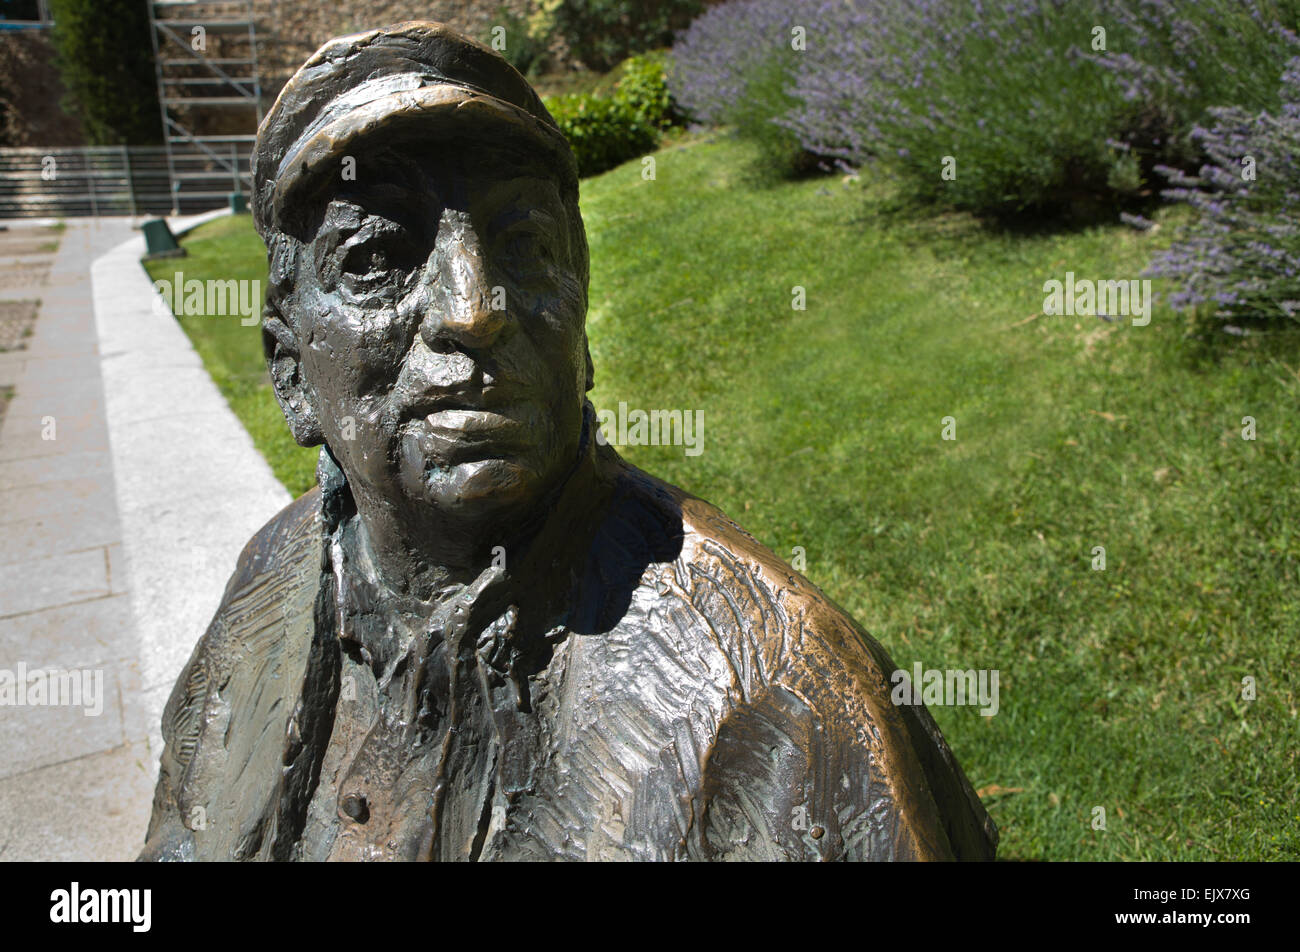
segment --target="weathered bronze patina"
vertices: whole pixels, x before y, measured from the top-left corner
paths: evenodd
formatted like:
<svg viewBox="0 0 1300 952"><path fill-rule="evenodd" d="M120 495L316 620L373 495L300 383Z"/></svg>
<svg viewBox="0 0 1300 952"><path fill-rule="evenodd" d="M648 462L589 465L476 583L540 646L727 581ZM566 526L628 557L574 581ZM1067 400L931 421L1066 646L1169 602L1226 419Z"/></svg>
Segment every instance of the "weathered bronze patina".
<svg viewBox="0 0 1300 952"><path fill-rule="evenodd" d="M271 273L263 335L274 389L298 443L322 446L319 489L292 503L250 542L165 711L162 769L143 859L317 859L989 859L997 833L925 708L891 704L887 653L817 589L711 505L636 470L596 439L586 334L587 255L573 155L532 88L496 54L434 23L410 23L330 41L290 81L261 127L254 159L256 223L268 247Z"/></svg>

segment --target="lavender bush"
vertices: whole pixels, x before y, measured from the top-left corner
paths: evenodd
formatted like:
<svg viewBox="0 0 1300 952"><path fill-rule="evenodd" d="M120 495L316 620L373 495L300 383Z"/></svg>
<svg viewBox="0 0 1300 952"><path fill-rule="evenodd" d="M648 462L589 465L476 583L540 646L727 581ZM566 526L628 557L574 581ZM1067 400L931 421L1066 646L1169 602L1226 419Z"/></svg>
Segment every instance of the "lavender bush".
<svg viewBox="0 0 1300 952"><path fill-rule="evenodd" d="M1202 314L1220 323L1289 323L1300 319L1300 163L1300 58L1291 59L1283 76L1278 114L1252 113L1236 107L1212 108L1213 126L1195 129L1192 136L1209 158L1194 178L1172 168L1160 167L1173 184L1165 196L1192 205L1199 214L1167 252L1157 256L1147 275L1172 279L1177 289L1169 299L1174 309Z"/></svg>
<svg viewBox="0 0 1300 952"><path fill-rule="evenodd" d="M1193 116L1206 106L1275 104L1278 70L1297 50L1296 25L1300 20L1300 4L1292 0L1198 0L1194 3L1165 0L1113 0L1104 5L1103 12L1112 35L1120 39L1107 52L1093 55L1093 60L1119 77L1124 99L1131 103L1165 102L1181 113Z"/></svg>
<svg viewBox="0 0 1300 952"><path fill-rule="evenodd" d="M1152 193L1151 172L1156 164L1194 166L1195 144L1187 135L1209 106L1233 104L1256 109L1275 105L1279 66L1300 51L1296 35L1297 3L1265 0L1207 0L1175 4L1159 0L1021 0L985 3L980 0L744 0L715 7L694 22L675 47L674 93L702 121L733 124L743 133L771 136L780 128L816 155L860 165L879 158L900 170L919 195L983 213L1075 210L1090 213L1142 200ZM791 27L806 30L806 51L791 50ZM940 177L947 156L955 160L956 179Z"/></svg>
<svg viewBox="0 0 1300 952"><path fill-rule="evenodd" d="M1084 0L992 4L938 0L832 3L818 5L818 31L828 45L827 56L811 57L798 74L791 94L802 104L778 121L795 131L810 149L860 165L874 157L888 158L920 196L983 212L1017 212L1024 209L1078 205L1108 187L1137 190L1134 178L1116 173L1126 159L1106 141L1115 139L1119 81L1087 60L1083 52L1099 19L1096 3ZM837 121L837 116L852 115L849 123ZM956 177L941 176L946 165Z"/></svg>
<svg viewBox="0 0 1300 952"><path fill-rule="evenodd" d="M730 123L734 114L752 94L751 81L753 76L770 68L774 61L788 68L794 67L793 58L785 55L789 49L790 29L809 5L796 0L787 4L770 0L740 0L712 7L695 20L673 45L671 81L675 98L699 122L718 125Z"/></svg>
<svg viewBox="0 0 1300 952"><path fill-rule="evenodd" d="M764 164L783 174L805 170L804 151L795 132L774 121L798 106L789 93L802 54L791 48L791 28L803 22L809 5L795 0L787 4L768 0L741 0L712 7L683 33L674 45L669 75L672 93L680 108L695 122L730 126L760 146Z"/></svg>

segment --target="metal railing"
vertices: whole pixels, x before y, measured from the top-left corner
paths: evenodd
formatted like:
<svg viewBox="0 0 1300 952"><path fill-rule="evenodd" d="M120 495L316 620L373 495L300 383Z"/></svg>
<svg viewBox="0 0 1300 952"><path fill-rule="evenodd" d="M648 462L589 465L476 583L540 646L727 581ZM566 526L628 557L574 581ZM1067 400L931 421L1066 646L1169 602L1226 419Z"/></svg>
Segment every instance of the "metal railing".
<svg viewBox="0 0 1300 952"><path fill-rule="evenodd" d="M241 135L224 142L211 142L206 150L171 155L177 173L194 175L193 181L204 181L205 189L175 191L165 147L6 148L0 150L0 219L44 217L82 217L202 212L227 205L230 192L247 191L251 141Z"/></svg>
<svg viewBox="0 0 1300 952"><path fill-rule="evenodd" d="M49 9L48 0L0 0L0 30L15 29L47 29L53 21Z"/></svg>

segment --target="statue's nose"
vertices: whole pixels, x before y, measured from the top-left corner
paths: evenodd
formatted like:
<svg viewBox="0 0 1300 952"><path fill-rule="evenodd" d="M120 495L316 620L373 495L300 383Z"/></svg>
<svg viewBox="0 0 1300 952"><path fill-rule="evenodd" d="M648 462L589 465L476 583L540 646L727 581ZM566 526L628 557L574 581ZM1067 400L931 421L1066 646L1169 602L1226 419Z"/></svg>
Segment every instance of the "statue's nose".
<svg viewBox="0 0 1300 952"><path fill-rule="evenodd" d="M434 250L426 266L426 281L429 287L420 330L425 342L436 351L445 350L448 343L467 349L487 348L498 338L505 326L507 318L505 308L494 309L494 289L490 286L484 250L468 213L448 211L444 212Z"/></svg>

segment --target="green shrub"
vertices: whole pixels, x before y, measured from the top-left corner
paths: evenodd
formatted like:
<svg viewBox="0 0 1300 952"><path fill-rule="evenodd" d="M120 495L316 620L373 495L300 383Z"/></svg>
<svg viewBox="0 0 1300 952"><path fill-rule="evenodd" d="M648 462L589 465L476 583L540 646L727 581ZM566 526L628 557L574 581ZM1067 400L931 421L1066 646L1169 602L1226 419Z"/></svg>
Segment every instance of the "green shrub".
<svg viewBox="0 0 1300 952"><path fill-rule="evenodd" d="M658 129L665 129L680 123L681 118L670 92L665 71L665 56L659 52L628 58L619 69L620 75L614 91L614 98L626 104L642 122Z"/></svg>
<svg viewBox="0 0 1300 952"><path fill-rule="evenodd" d="M581 94L570 94L552 98L545 104L568 140L577 160L579 175L585 177L598 174L654 149L659 141L659 128L642 119L635 108L624 99Z"/></svg>
<svg viewBox="0 0 1300 952"><path fill-rule="evenodd" d="M1061 214L1080 219L1113 218L1116 210L1150 204L1157 196L1156 164L1194 169L1199 155L1190 135L1211 106L1236 104L1255 110L1276 104L1278 77L1297 39L1273 21L1275 10L1263 0L1204 0L1196 4L1118 4L1108 0L1073 0L1064 4L1038 0L1022 9L990 4L983 13L959 2L948 7L952 42L930 37L928 49L905 30L891 32L909 37L898 45L915 56L886 95L897 97L898 108L879 110L869 125L903 160L895 163L919 195L990 215ZM940 176L946 156L956 160L955 179ZM906 83L909 70L920 81Z"/></svg>
<svg viewBox="0 0 1300 952"><path fill-rule="evenodd" d="M50 36L56 51L56 63L68 95L67 108L79 117L90 145L153 144L162 140L156 80L146 4L133 0L51 0L50 9L55 21Z"/></svg>
<svg viewBox="0 0 1300 952"><path fill-rule="evenodd" d="M1300 212L1296 183L1300 178L1300 56L1291 60L1283 76L1281 109L1275 114L1232 107L1210 109L1213 122L1209 128L1198 127L1192 135L1209 158L1194 177L1164 166L1157 169L1171 181L1165 196L1191 205L1199 215L1182 230L1172 247L1157 255L1147 274L1176 282L1169 302L1175 309L1190 312L1192 333L1231 326L1286 327L1292 331L1300 317L1300 230L1294 225Z"/></svg>
<svg viewBox="0 0 1300 952"><path fill-rule="evenodd" d="M603 71L611 68L629 55L670 45L675 31L685 28L704 7L702 0L565 0L555 11L556 24L575 56L590 69Z"/></svg>
<svg viewBox="0 0 1300 952"><path fill-rule="evenodd" d="M755 62L743 75L746 94L732 102L726 113L726 120L739 136L752 142L759 148L759 159L749 171L761 179L797 178L815 171L819 168L818 157L804 149L796 133L774 121L774 117L786 115L797 103L789 93L791 56L783 53Z"/></svg>
<svg viewBox="0 0 1300 952"><path fill-rule="evenodd" d="M535 76L547 67L549 56L549 36L544 32L545 26L544 20L537 23L520 17L503 5L498 10L483 42L495 49L522 74L529 77ZM496 44L497 35L505 41L503 47ZM504 28L504 34L492 35L499 28Z"/></svg>
<svg viewBox="0 0 1300 952"><path fill-rule="evenodd" d="M734 2L711 7L673 46L669 84L684 113L696 122L730 127L738 136L757 144L759 151L750 172L759 172L759 178L786 178L809 171L816 164L814 156L804 148L798 133L779 122L800 104L789 91L810 53L792 48L792 28L806 22L811 12L808 2L791 4L782 0L762 0L758 2ZM814 44L814 50L819 52L824 44Z"/></svg>
<svg viewBox="0 0 1300 952"><path fill-rule="evenodd" d="M575 152L581 177L598 174L657 148L663 130L677 123L680 117L669 91L664 70L664 58L660 53L628 58L613 75L620 76L609 96L592 93L560 95L547 99L546 105Z"/></svg>

